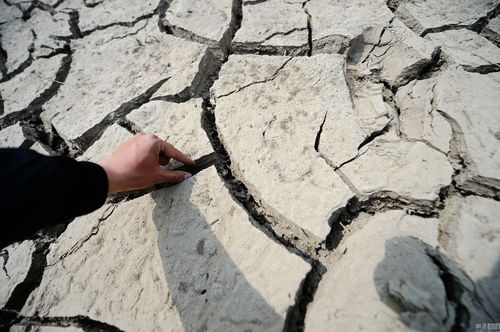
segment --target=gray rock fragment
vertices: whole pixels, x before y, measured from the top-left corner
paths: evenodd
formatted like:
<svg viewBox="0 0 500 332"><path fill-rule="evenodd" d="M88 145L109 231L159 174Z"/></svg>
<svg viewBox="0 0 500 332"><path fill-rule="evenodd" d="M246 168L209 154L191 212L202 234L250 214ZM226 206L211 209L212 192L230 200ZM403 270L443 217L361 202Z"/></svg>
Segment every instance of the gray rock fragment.
<svg viewBox="0 0 500 332"><path fill-rule="evenodd" d="M0 3L0 24L5 24L5 23L13 21L22 17L22 12L17 7L9 5L6 4L5 0L1 0Z"/></svg>
<svg viewBox="0 0 500 332"><path fill-rule="evenodd" d="M311 0L305 2L304 8L310 16L312 31L312 53L344 53L350 46L352 41L363 34L363 32L371 29L376 26L384 26L388 25L393 15L383 0L343 0L339 1L319 0Z"/></svg>
<svg viewBox="0 0 500 332"><path fill-rule="evenodd" d="M400 117L399 115L401 133L408 139L420 141L446 154L450 151L450 143L452 136L452 132L451 127L447 120L436 110L436 105L432 103L434 98L433 91L436 83L436 79L428 79L424 80L415 80L404 86L399 89L396 94L396 102L400 110Z"/></svg>
<svg viewBox="0 0 500 332"><path fill-rule="evenodd" d="M378 74L383 81L385 81L395 88L399 87L418 77L425 67L432 63L438 51L432 44L416 35L400 21L395 18L390 25L384 26L380 25L373 29L367 31L358 44L353 46L354 49L350 51L349 58L349 69L358 71L360 75L368 76L373 73Z"/></svg>
<svg viewBox="0 0 500 332"><path fill-rule="evenodd" d="M3 308L9 299L16 286L23 282L27 275L32 262L32 254L35 250L35 246L34 242L30 240L27 240L22 242L13 244L3 249L0 253L0 264L2 268L0 270L0 283L3 287L0 287L0 307Z"/></svg>
<svg viewBox="0 0 500 332"><path fill-rule="evenodd" d="M374 132L378 132L384 129L395 116L395 112L384 100L384 88L382 83L363 82L361 84L353 86L350 92L354 106L359 118L359 124L366 138L367 137Z"/></svg>
<svg viewBox="0 0 500 332"><path fill-rule="evenodd" d="M39 142L35 142L30 148L32 150L44 155L51 156L56 154L51 148Z"/></svg>
<svg viewBox="0 0 500 332"><path fill-rule="evenodd" d="M487 38L494 43L499 47L500 47L500 16L491 19L486 27L481 31L481 35Z"/></svg>
<svg viewBox="0 0 500 332"><path fill-rule="evenodd" d="M336 168L356 157L359 153L359 149L369 137L384 130L394 116L392 109L383 101L383 85L369 82L364 82L360 84L352 83L348 92L347 86L343 83L342 78L337 78L336 87L335 107L328 111L321 127L321 133L318 134L315 147L322 156L328 161L330 165Z"/></svg>
<svg viewBox="0 0 500 332"><path fill-rule="evenodd" d="M278 219L288 223L292 227L300 227L309 232L309 237L321 242L329 232L328 220L332 213L344 206L353 194L334 171L321 157L315 149L316 140L326 114L331 110L334 118L335 112L347 116L352 109L343 73L343 57L336 55L319 55L312 57L298 57L294 58L249 55L245 56L230 56L229 60L223 67L212 91L215 103L215 117L219 136L231 159L233 174L247 186L252 195ZM316 206L311 211L310 206Z"/></svg>
<svg viewBox="0 0 500 332"><path fill-rule="evenodd" d="M33 62L29 67L19 74L7 81L0 83L0 93L3 99L4 113L0 117L4 116L11 113L24 110L47 89L55 82L57 72L62 65L64 55L58 55L45 59L39 59ZM57 82L61 84L62 82Z"/></svg>
<svg viewBox="0 0 500 332"><path fill-rule="evenodd" d="M64 47L65 43L61 38L68 38L72 36L70 29L69 21L70 17L67 13L59 12L52 14L46 11L36 9L32 11L30 19L26 23L27 29L32 29L36 36L34 43L34 47L33 56L35 59L41 56L47 56L55 50Z"/></svg>
<svg viewBox="0 0 500 332"><path fill-rule="evenodd" d="M133 135L124 128L117 124L113 124L105 130L103 134L100 139L96 141L93 145L88 148L85 153L78 159L87 161L98 162L103 160L110 156L113 151L121 144L132 137Z"/></svg>
<svg viewBox="0 0 500 332"><path fill-rule="evenodd" d="M273 53L283 55L289 55L306 54L308 49L308 43L307 16L302 7L301 2L288 2L280 0L270 0L250 5L243 5L243 18L240 29L236 33L233 40L233 48L236 53L251 52Z"/></svg>
<svg viewBox="0 0 500 332"><path fill-rule="evenodd" d="M357 158L341 167L343 173L362 194L368 196L382 192L389 192L394 193L411 201L436 201L439 197L440 189L450 184L452 180L453 170L445 154L441 153L420 142L407 142L391 132L377 138L360 149L359 154Z"/></svg>
<svg viewBox="0 0 500 332"><path fill-rule="evenodd" d="M232 14L233 1L229 0L205 1L187 0L175 0L170 3L162 24L172 31L178 36L182 36L188 39L205 42L213 49L218 50L221 54L226 53L230 42L228 34L231 28L230 25Z"/></svg>
<svg viewBox="0 0 500 332"><path fill-rule="evenodd" d="M97 29L103 29L102 28L119 24L132 24L141 19L153 16L159 2L151 0L135 1L123 5L123 2L119 0L108 0L100 2L99 5L88 7L89 2L86 3L80 0L67 0L58 8L61 10L76 10L79 14L79 20L78 25L83 34L87 34Z"/></svg>
<svg viewBox="0 0 500 332"><path fill-rule="evenodd" d="M11 147L16 148L21 146L25 139L22 128L17 122L16 124L12 125L0 130L0 148L4 148Z"/></svg>
<svg viewBox="0 0 500 332"><path fill-rule="evenodd" d="M398 18L419 35L424 35L430 32L434 32L463 27L470 27L484 17L498 5L495 1L487 0L453 0L449 1L435 0L402 0L395 13Z"/></svg>
<svg viewBox="0 0 500 332"><path fill-rule="evenodd" d="M481 68L494 66L500 71L500 49L485 38L472 31L465 29L460 30L451 30L438 33L428 34L425 38L431 41L434 45L442 47L442 51L447 57L449 62L462 66L469 71L480 71Z"/></svg>
<svg viewBox="0 0 500 332"><path fill-rule="evenodd" d="M207 92L213 83L215 74L219 71L221 63L210 50L198 44L190 43L189 48L186 44L182 54L182 58L190 58L191 62L185 64L177 58L174 58L185 66L178 69L184 70L184 77L191 79L190 83L181 90L180 89L174 94L172 90L172 85L175 85L175 82L167 82L161 86L151 97L164 100L185 101L191 98L209 97Z"/></svg>
<svg viewBox="0 0 500 332"><path fill-rule="evenodd" d="M500 73L481 74L467 72L458 68L444 72L439 76L434 91L434 101L435 107L447 120L451 124L453 134L451 146L452 156L461 162L465 167L456 179L459 186L465 189L488 196L499 197L500 181L500 155L498 147L500 135L500 119L498 109L498 100L500 100Z"/></svg>
<svg viewBox="0 0 500 332"><path fill-rule="evenodd" d="M32 57L31 53L33 50L35 37L34 33L23 20L19 19L1 25L0 30L2 48L7 55L5 66L7 73L13 73L17 69L24 65L29 64L30 60Z"/></svg>
<svg viewBox="0 0 500 332"><path fill-rule="evenodd" d="M32 5L34 1L32 0L13 0L7 2L10 3L11 6L15 6L19 8L22 12L26 12Z"/></svg>

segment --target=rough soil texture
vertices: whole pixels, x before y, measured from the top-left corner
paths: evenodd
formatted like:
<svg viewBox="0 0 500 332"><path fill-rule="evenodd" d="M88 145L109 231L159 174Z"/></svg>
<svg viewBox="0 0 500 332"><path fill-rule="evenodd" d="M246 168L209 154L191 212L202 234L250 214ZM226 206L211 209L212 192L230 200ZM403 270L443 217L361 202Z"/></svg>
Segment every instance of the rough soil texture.
<svg viewBox="0 0 500 332"><path fill-rule="evenodd" d="M431 0L205 0L120 1L116 0L0 0L0 147L25 147L47 155L68 155L80 160L99 161L134 134L148 132L167 140L197 161L192 178L178 185L166 184L143 190L112 195L101 209L70 222L69 226L42 230L31 239L0 250L0 329L14 331L378 331L469 331L482 323L500 323L500 2L488 0L453 1ZM174 162L166 167L186 169Z"/></svg>

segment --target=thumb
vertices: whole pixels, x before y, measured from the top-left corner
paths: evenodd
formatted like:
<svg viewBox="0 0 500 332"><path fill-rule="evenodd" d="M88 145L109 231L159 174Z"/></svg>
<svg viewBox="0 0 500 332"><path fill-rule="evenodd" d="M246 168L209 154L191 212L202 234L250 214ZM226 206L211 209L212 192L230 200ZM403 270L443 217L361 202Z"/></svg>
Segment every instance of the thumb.
<svg viewBox="0 0 500 332"><path fill-rule="evenodd" d="M191 177L193 175L189 173L182 171L177 171L165 170L161 168L159 168L159 172L160 176L158 183L165 182L176 182L174 183L180 182Z"/></svg>

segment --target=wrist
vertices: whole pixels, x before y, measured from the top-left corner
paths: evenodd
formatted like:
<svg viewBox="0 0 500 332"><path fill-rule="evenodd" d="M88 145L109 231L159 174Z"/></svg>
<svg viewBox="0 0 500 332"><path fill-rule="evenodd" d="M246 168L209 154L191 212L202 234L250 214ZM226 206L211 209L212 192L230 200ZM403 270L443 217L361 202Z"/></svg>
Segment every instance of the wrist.
<svg viewBox="0 0 500 332"><path fill-rule="evenodd" d="M97 164L103 168L106 174L108 182L108 194L116 193L117 192L121 191L119 187L119 177L113 169L107 164L105 160L97 163Z"/></svg>

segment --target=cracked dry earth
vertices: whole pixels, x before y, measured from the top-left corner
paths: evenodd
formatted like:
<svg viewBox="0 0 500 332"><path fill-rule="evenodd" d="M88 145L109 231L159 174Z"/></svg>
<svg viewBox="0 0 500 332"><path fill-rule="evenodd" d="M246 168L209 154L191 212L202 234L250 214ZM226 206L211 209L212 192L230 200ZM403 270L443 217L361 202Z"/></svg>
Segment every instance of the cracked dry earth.
<svg viewBox="0 0 500 332"><path fill-rule="evenodd" d="M32 239L1 249L0 325L7 331L345 331L366 330L469 331L478 324L500 322L500 6L496 0L159 0L0 0L0 145L31 148L47 155L65 154L83 160L98 161L137 132L149 132L167 140L198 161L194 177L176 186L164 186L112 196L102 208L67 225L41 231Z"/></svg>

